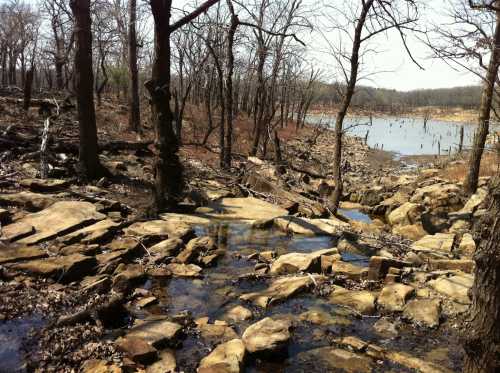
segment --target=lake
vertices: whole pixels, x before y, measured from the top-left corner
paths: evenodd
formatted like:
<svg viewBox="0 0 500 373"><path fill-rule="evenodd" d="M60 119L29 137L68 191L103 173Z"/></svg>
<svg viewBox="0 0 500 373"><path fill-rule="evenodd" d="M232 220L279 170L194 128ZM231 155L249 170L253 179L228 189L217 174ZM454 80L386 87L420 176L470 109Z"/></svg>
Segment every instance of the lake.
<svg viewBox="0 0 500 373"><path fill-rule="evenodd" d="M370 147L394 152L403 155L419 155L438 154L438 147L440 146L441 154L447 154L451 146L452 153L457 151L460 138L460 127L464 125L464 147L472 145L474 132L476 128L476 124L449 122L429 119L425 129L423 118L385 117L373 117L370 124L370 117L347 117L344 122L344 127L349 134L364 138L368 130L368 138L367 142ZM330 127L334 127L335 116L319 115L315 114L307 116L307 121L311 123L330 123ZM497 124L494 128L500 128Z"/></svg>

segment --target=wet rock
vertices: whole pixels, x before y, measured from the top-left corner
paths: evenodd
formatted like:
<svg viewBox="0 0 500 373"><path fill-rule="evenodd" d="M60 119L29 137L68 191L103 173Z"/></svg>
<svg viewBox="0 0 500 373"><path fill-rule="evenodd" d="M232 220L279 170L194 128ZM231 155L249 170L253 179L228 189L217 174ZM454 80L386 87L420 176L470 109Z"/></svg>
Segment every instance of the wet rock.
<svg viewBox="0 0 500 373"><path fill-rule="evenodd" d="M131 290L135 286L142 282L145 278L145 274L144 269L141 265L136 264L132 265L128 265L119 271L117 268L117 273L113 279L112 287L115 291L120 292L124 292L126 293ZM120 265L121 268L124 265Z"/></svg>
<svg viewBox="0 0 500 373"><path fill-rule="evenodd" d="M394 338L398 336L399 334L396 324L389 321L386 317L382 317L373 324L373 328L377 333L378 334L386 338Z"/></svg>
<svg viewBox="0 0 500 373"><path fill-rule="evenodd" d="M194 263L205 266L208 266L214 263L217 259L217 258L223 254L223 250L218 250L213 239L207 236L203 236L205 237L200 237L190 240L186 246L177 256L177 261L184 264L189 263Z"/></svg>
<svg viewBox="0 0 500 373"><path fill-rule="evenodd" d="M175 344L181 332L182 328L179 324L166 320L153 320L149 321L144 321L131 328L125 336L126 339L130 338L143 340L153 347L158 348Z"/></svg>
<svg viewBox="0 0 500 373"><path fill-rule="evenodd" d="M459 260L445 259L430 259L428 262L428 268L433 271L440 270L459 270L466 273L472 273L476 264L473 260L463 259Z"/></svg>
<svg viewBox="0 0 500 373"><path fill-rule="evenodd" d="M416 242L411 246L412 250L419 252L433 252L438 254L450 256L452 252L455 236L455 234L437 233L433 235L428 235Z"/></svg>
<svg viewBox="0 0 500 373"><path fill-rule="evenodd" d="M315 371L333 372L339 370L352 373L367 373L372 372L374 365L373 360L366 356L342 349L328 346L329 347L322 347L302 352L299 353L291 362L293 365L314 367Z"/></svg>
<svg viewBox="0 0 500 373"><path fill-rule="evenodd" d="M335 314L328 313L319 309L315 310L309 310L299 315L299 319L302 321L308 322L315 325L324 325L322 326L333 325L347 326L353 323L349 319L345 317L345 315L334 313Z"/></svg>
<svg viewBox="0 0 500 373"><path fill-rule="evenodd" d="M72 255L55 257L44 259L32 260L28 262L13 265L13 268L23 271L36 276L49 277L60 282L66 283L80 280L85 276L91 274L95 269L97 265L97 260L93 257L89 257L78 254L74 254Z"/></svg>
<svg viewBox="0 0 500 373"><path fill-rule="evenodd" d="M235 322L238 322L246 320L251 319L253 316L252 312L248 309L242 306L239 305L232 308L225 314L226 318L227 318Z"/></svg>
<svg viewBox="0 0 500 373"><path fill-rule="evenodd" d="M336 235L340 233L343 228L349 227L349 224L340 220L335 218L325 219L313 219L290 216L283 216L274 219L274 225L284 232L294 234L299 234L311 236L318 235Z"/></svg>
<svg viewBox="0 0 500 373"><path fill-rule="evenodd" d="M346 289L339 286L334 286L334 289L329 298L330 303L348 307L353 309L361 314L370 315L375 312L375 302L376 298L370 291L350 290Z"/></svg>
<svg viewBox="0 0 500 373"><path fill-rule="evenodd" d="M368 280L373 281L377 281L381 279L385 278L391 267L400 269L402 268L411 266L411 263L395 259L378 256L371 256L368 269Z"/></svg>
<svg viewBox="0 0 500 373"><path fill-rule="evenodd" d="M83 244L88 244L99 243L112 236L120 226L121 224L114 221L110 219L105 219L96 223L71 233L59 238L59 241L65 244L71 244L76 242L80 242Z"/></svg>
<svg viewBox="0 0 500 373"><path fill-rule="evenodd" d="M282 255L271 265L270 273L275 275L280 274L287 274L301 272L321 273L321 256L332 255L338 254L338 250L336 248L320 250L310 253L290 253Z"/></svg>
<svg viewBox="0 0 500 373"><path fill-rule="evenodd" d="M473 282L473 276L461 275L457 275L449 277L441 277L435 280L428 281L428 284L435 290L441 294L446 296L459 303L464 304L470 304L471 302L468 294L469 290L472 286Z"/></svg>
<svg viewBox="0 0 500 373"><path fill-rule="evenodd" d="M423 325L432 328L437 327L439 324L441 308L441 304L440 300L436 299L414 299L409 302L405 307L403 313L403 317L419 325Z"/></svg>
<svg viewBox="0 0 500 373"><path fill-rule="evenodd" d="M184 223L161 220L150 220L152 221L138 222L133 224L124 230L125 235L134 236L143 239L157 239L159 240L169 238L180 238L185 242L194 237L194 232L189 225Z"/></svg>
<svg viewBox="0 0 500 373"><path fill-rule="evenodd" d="M175 373L177 365L176 362L174 351L169 349L159 351L158 361L154 363L146 368L146 373Z"/></svg>
<svg viewBox="0 0 500 373"><path fill-rule="evenodd" d="M273 281L269 287L263 291L244 294L240 296L240 300L249 301L259 306L264 308L278 302L285 300L294 295L303 291L316 284L320 283L326 279L324 276L314 275L316 276L306 276L284 277Z"/></svg>
<svg viewBox="0 0 500 373"><path fill-rule="evenodd" d="M198 325L198 328L203 339L204 339L211 344L214 345L227 342L234 339L238 338L238 336L234 330L234 329L229 326L225 323L210 324L206 323L201 323L203 324Z"/></svg>
<svg viewBox="0 0 500 373"><path fill-rule="evenodd" d="M175 276L180 277L197 277L201 276L201 274L202 268L194 264L189 264L169 263L166 268Z"/></svg>
<svg viewBox="0 0 500 373"><path fill-rule="evenodd" d="M148 248L148 250L151 256L150 260L157 264L167 262L172 259L176 256L183 245L183 241L178 238L170 238L172 239L167 239L160 242Z"/></svg>
<svg viewBox="0 0 500 373"><path fill-rule="evenodd" d="M403 226L416 224L419 220L419 218L423 210L422 206L415 203L407 202L402 205L391 212L387 217L389 224L393 226L401 225Z"/></svg>
<svg viewBox="0 0 500 373"><path fill-rule="evenodd" d="M242 220L250 220L271 219L288 214L288 211L278 206L269 203L262 200L251 197L245 198L223 198L209 205L209 210L204 210L204 216L215 218Z"/></svg>
<svg viewBox="0 0 500 373"><path fill-rule="evenodd" d="M332 273L335 275L340 275L356 281L360 281L366 278L368 273L368 268L355 265L351 263L338 260L333 262L332 267Z"/></svg>
<svg viewBox="0 0 500 373"><path fill-rule="evenodd" d="M141 364L149 364L156 360L158 351L149 343L143 339L135 337L131 337L119 338L116 342L117 348L125 353L134 361Z"/></svg>
<svg viewBox="0 0 500 373"><path fill-rule="evenodd" d="M33 191L38 192L51 192L58 191L65 188L69 185L69 181L60 179L40 179L31 178L25 179L19 181L20 185L28 188Z"/></svg>
<svg viewBox="0 0 500 373"><path fill-rule="evenodd" d="M98 360L92 359L94 360L88 360L83 363L81 367L81 373L122 373L122 369L118 366L112 363L105 360Z"/></svg>
<svg viewBox="0 0 500 373"><path fill-rule="evenodd" d="M55 203L49 207L37 213L30 214L13 224L13 226L26 225L30 225L34 227L35 233L18 241L21 243L26 244L34 244L54 238L59 235L64 234L71 230L105 219L106 215L99 213L94 205L88 202L72 201L62 201Z"/></svg>
<svg viewBox="0 0 500 373"><path fill-rule="evenodd" d="M5 246L0 243L0 264L12 263L32 259L37 259L44 258L48 256L47 252L43 251L37 247L32 247L22 246L14 244L5 244Z"/></svg>
<svg viewBox="0 0 500 373"><path fill-rule="evenodd" d="M378 305L387 311L395 312L396 311L402 311L405 305L408 298L415 292L413 287L402 284L395 283L390 285L385 286L380 293L378 299Z"/></svg>
<svg viewBox="0 0 500 373"><path fill-rule="evenodd" d="M242 339L247 351L252 354L273 353L277 353L284 352L290 338L290 331L291 323L285 320L275 320L269 317L267 317L248 327L243 334Z"/></svg>
<svg viewBox="0 0 500 373"><path fill-rule="evenodd" d="M435 364L431 362L417 358L406 353L397 351L385 351L384 356L387 359L398 364L417 371L424 373L451 373L452 371L448 369L441 365Z"/></svg>
<svg viewBox="0 0 500 373"><path fill-rule="evenodd" d="M29 192L23 192L8 194L0 194L0 205L9 205L18 206L23 208L29 211L38 211L44 209L48 207L57 201L56 196L52 195L41 194Z"/></svg>
<svg viewBox="0 0 500 373"><path fill-rule="evenodd" d="M198 370L199 373L217 372L238 373L241 371L246 350L243 341L239 339L234 339L219 345L207 356L201 360Z"/></svg>

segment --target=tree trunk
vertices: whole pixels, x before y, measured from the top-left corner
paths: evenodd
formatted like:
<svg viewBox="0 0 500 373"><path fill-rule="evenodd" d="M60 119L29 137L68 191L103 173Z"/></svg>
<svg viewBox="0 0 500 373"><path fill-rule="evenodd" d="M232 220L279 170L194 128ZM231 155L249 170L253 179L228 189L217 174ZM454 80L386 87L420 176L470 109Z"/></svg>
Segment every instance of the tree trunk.
<svg viewBox="0 0 500 373"><path fill-rule="evenodd" d="M468 194L474 194L477 188L480 169L481 160L485 145L489 129L490 115L494 91L494 87L499 67L500 57L500 11L496 10L496 24L493 50L490 59L487 74L484 83L480 106L479 110L478 127L474 136L473 144L469 160L469 170L464 183L464 191Z"/></svg>
<svg viewBox="0 0 500 373"><path fill-rule="evenodd" d="M26 112L29 110L31 100L32 90L32 86L34 74L34 69L32 66L27 72L26 74L24 88L24 98L23 107Z"/></svg>
<svg viewBox="0 0 500 373"><path fill-rule="evenodd" d="M495 373L500 368L498 352L498 347L500 343L500 213L500 178L498 174L490 183L487 209L488 213L479 221L475 230L475 239L478 244L474 257L476 264L474 284L471 289L472 301L469 317L463 328L465 357L463 373Z"/></svg>
<svg viewBox="0 0 500 373"><path fill-rule="evenodd" d="M128 42L129 56L128 60L129 64L129 85L128 83L129 91L128 97L129 103L129 129L136 132L140 130L140 108L139 95L138 78L137 55L136 19L136 0L129 0L129 19Z"/></svg>
<svg viewBox="0 0 500 373"><path fill-rule="evenodd" d="M94 179L103 175L104 170L99 161L98 154L98 145L93 90L92 47L91 23L90 10L90 0L71 0L70 4L74 18L74 30L76 42L76 46L74 64L74 80L77 102L77 114L79 125L79 165L82 176L88 179Z"/></svg>
<svg viewBox="0 0 500 373"><path fill-rule="evenodd" d="M171 66L170 29L169 22L171 14L171 0L150 0L155 27L155 37L154 42L155 52L152 70L152 79L146 84L151 96L151 108L155 134L154 146L155 150L154 164L155 176L153 203L154 213L167 209L175 207L180 198L183 187L183 176L182 165L177 154L179 146L173 128L173 115L170 105L171 94L170 89L171 78L170 71Z"/></svg>

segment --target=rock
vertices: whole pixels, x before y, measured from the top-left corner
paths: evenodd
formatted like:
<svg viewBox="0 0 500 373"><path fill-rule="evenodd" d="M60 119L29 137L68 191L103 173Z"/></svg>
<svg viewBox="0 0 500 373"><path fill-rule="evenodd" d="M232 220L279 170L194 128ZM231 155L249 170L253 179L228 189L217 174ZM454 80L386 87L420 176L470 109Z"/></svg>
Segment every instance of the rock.
<svg viewBox="0 0 500 373"><path fill-rule="evenodd" d="M487 195L487 190L483 188L478 188L475 194L472 195L461 210L460 209L459 213L464 213L473 214L476 210L484 201Z"/></svg>
<svg viewBox="0 0 500 373"><path fill-rule="evenodd" d="M181 223L182 224L186 224L192 227L195 226L202 226L211 224L211 219L210 219L201 215L191 214L167 213L165 213L160 215L161 219L168 221L173 224Z"/></svg>
<svg viewBox="0 0 500 373"><path fill-rule="evenodd" d="M124 338L119 338L116 342L118 349L124 352L134 361L141 364L149 364L158 358L157 351L151 344L140 338L132 337L126 337Z"/></svg>
<svg viewBox="0 0 500 373"><path fill-rule="evenodd" d="M15 226L24 225L30 225L34 227L35 233L18 241L23 244L34 244L54 238L59 235L68 233L70 230L94 223L105 218L106 215L99 213L94 205L88 202L72 201L61 201L53 204L49 207L37 213L30 214L11 225Z"/></svg>
<svg viewBox="0 0 500 373"><path fill-rule="evenodd" d="M375 206L379 204L384 199L383 194L383 187L381 186L375 186L371 188L364 191L359 202L363 205L368 206Z"/></svg>
<svg viewBox="0 0 500 373"><path fill-rule="evenodd" d="M338 254L337 249L328 249L320 250L310 253L290 253L282 255L271 265L270 273L275 275L280 274L287 274L301 272L321 273L321 256L332 255Z"/></svg>
<svg viewBox="0 0 500 373"><path fill-rule="evenodd" d="M413 287L402 284L395 283L390 285L385 286L380 293L378 299L378 305L385 309L387 311L395 312L396 311L402 311L404 307L407 300L414 291Z"/></svg>
<svg viewBox="0 0 500 373"><path fill-rule="evenodd" d="M433 234L447 231L451 225L449 217L447 211L429 211L422 213L421 217L422 225L425 231L429 233L429 234Z"/></svg>
<svg viewBox="0 0 500 373"><path fill-rule="evenodd" d="M136 285L142 282L145 278L145 274L144 269L141 265L137 264L128 265L116 275L113 279L112 287L115 291L120 292L127 292L131 290ZM124 265L120 265L121 268Z"/></svg>
<svg viewBox="0 0 500 373"><path fill-rule="evenodd" d="M420 220L420 216L423 211L422 206L415 203L407 202L402 205L388 214L387 218L388 221L391 226L403 225L401 226L416 224Z"/></svg>
<svg viewBox="0 0 500 373"><path fill-rule="evenodd" d="M60 255L65 255L80 254L88 256L93 256L97 254L100 250L100 249L99 245L93 244L88 245L82 244L72 244L74 245L65 246L59 249L57 253Z"/></svg>
<svg viewBox="0 0 500 373"><path fill-rule="evenodd" d="M202 268L196 265L192 264L187 264L171 263L167 265L167 269L175 276L180 277L197 277L201 276L201 274Z"/></svg>
<svg viewBox="0 0 500 373"><path fill-rule="evenodd" d="M176 361L174 351L169 349L159 351L159 360L154 363L146 368L146 373L175 373L177 368Z"/></svg>
<svg viewBox="0 0 500 373"><path fill-rule="evenodd" d="M424 170L420 170L419 176L423 178L429 178L437 176L442 172L438 169L422 169Z"/></svg>
<svg viewBox="0 0 500 373"><path fill-rule="evenodd" d="M0 242L0 265L3 264L16 262L33 259L38 259L47 257L48 255L46 252L41 250L37 247L30 247L22 246L15 244L7 244L4 246Z"/></svg>
<svg viewBox="0 0 500 373"><path fill-rule="evenodd" d="M288 214L288 211L280 207L252 197L248 197L246 198L223 198L209 205L210 210L204 212L204 216L212 218L218 218L228 220L250 220L271 219Z"/></svg>
<svg viewBox="0 0 500 373"><path fill-rule="evenodd" d="M241 295L240 300L249 301L259 306L264 308L280 301L285 300L294 295L307 289L316 283L320 283L326 279L324 276L315 275L313 276L306 276L284 277L273 281L268 288L259 292L249 293Z"/></svg>
<svg viewBox="0 0 500 373"><path fill-rule="evenodd" d="M440 300L436 299L414 299L409 302L405 307L403 313L403 317L416 323L420 325L424 325L430 328L433 328L439 326L440 315L441 309L441 304Z"/></svg>
<svg viewBox="0 0 500 373"><path fill-rule="evenodd" d="M162 241L148 248L148 250L151 256L150 260L157 264L167 262L174 258L178 253L184 244L182 240L178 238L171 238Z"/></svg>
<svg viewBox="0 0 500 373"><path fill-rule="evenodd" d="M68 180L54 179L40 179L31 178L25 179L19 181L20 185L28 188L33 191L38 192L51 192L60 190L66 188L69 184Z"/></svg>
<svg viewBox="0 0 500 373"><path fill-rule="evenodd" d="M349 326L352 322L342 314L333 314L323 311L319 309L312 309L314 310L309 310L299 315L299 319L302 321L305 321L315 325L320 325L325 326L332 325Z"/></svg>
<svg viewBox="0 0 500 373"><path fill-rule="evenodd" d="M112 282L111 278L107 275L97 275L95 276L86 276L80 283L80 288L84 291L91 291L100 294L108 293L111 288Z"/></svg>
<svg viewBox="0 0 500 373"><path fill-rule="evenodd" d="M476 248L476 245L472 235L469 233L464 233L460 242L458 250L461 255L468 257L472 257L475 252Z"/></svg>
<svg viewBox="0 0 500 373"><path fill-rule="evenodd" d="M380 256L371 256L368 269L368 280L373 281L378 281L381 279L385 278L391 267L400 269L406 267L412 266L411 263L394 259L384 257Z"/></svg>
<svg viewBox="0 0 500 373"><path fill-rule="evenodd" d="M337 235L341 232L343 228L349 227L349 223L344 222L336 218L324 219L313 219L290 216L283 216L274 219L274 225L284 232L294 234L299 234L311 236L318 235Z"/></svg>
<svg viewBox="0 0 500 373"><path fill-rule="evenodd" d="M140 308L144 308L154 304L158 303L158 299L157 298L153 296L148 296L150 297L144 297L140 299L135 302L135 305Z"/></svg>
<svg viewBox="0 0 500 373"><path fill-rule="evenodd" d="M216 368L210 371L216 372L221 371L231 373L239 373L241 370L246 350L243 341L239 339L234 339L219 345L207 356L202 359L199 366L198 371L200 373L206 372L208 368Z"/></svg>
<svg viewBox="0 0 500 373"><path fill-rule="evenodd" d="M11 220L11 215L9 211L5 209L0 208L0 225L3 226L10 222Z"/></svg>
<svg viewBox="0 0 500 373"><path fill-rule="evenodd" d="M161 220L150 220L152 221L138 222L133 224L124 230L124 234L142 238L140 239L151 238L155 239L180 238L185 242L194 237L194 232L189 225L184 223Z"/></svg>
<svg viewBox="0 0 500 373"><path fill-rule="evenodd" d="M411 246L411 249L418 252L436 252L434 253L450 256L452 253L453 243L454 245L455 234L437 233L433 235L428 235L416 242Z"/></svg>
<svg viewBox="0 0 500 373"><path fill-rule="evenodd" d="M225 323L221 324L222 323L212 324L205 323L198 325L198 328L203 339L204 339L211 344L215 344L224 343L234 339L238 338L238 336L234 330L234 329L229 326Z"/></svg>
<svg viewBox="0 0 500 373"><path fill-rule="evenodd" d="M470 304L471 302L468 293L469 289L472 287L473 281L472 276L468 276L464 274L465 275L457 275L449 277L441 277L435 280L428 281L428 283L433 289L442 294L450 298L458 303L465 304Z"/></svg>
<svg viewBox="0 0 500 373"><path fill-rule="evenodd" d="M315 367L312 371L335 372L340 370L344 372L355 373L369 373L373 371L374 365L373 360L364 355L338 348L328 346L326 347L322 347L298 353L296 357L291 362L294 366Z"/></svg>
<svg viewBox="0 0 500 373"><path fill-rule="evenodd" d="M442 259L429 259L428 262L428 268L433 271L440 270L459 270L466 273L472 273L476 263L472 260L464 259L460 260Z"/></svg>
<svg viewBox="0 0 500 373"><path fill-rule="evenodd" d="M144 321L131 328L125 336L126 339L132 338L133 339L139 339L144 341L156 348L160 348L164 346L169 346L175 344L181 332L182 327L178 324L167 320L153 320L149 321Z"/></svg>
<svg viewBox="0 0 500 373"><path fill-rule="evenodd" d="M54 195L48 195L29 192L18 192L20 193L6 194L0 194L0 205L9 205L18 206L23 208L29 211L38 211L46 208L58 201Z"/></svg>
<svg viewBox="0 0 500 373"><path fill-rule="evenodd" d="M42 259L32 260L28 262L13 265L13 268L26 272L33 275L45 277L50 277L60 282L67 283L80 280L85 276L91 274L95 269L97 265L97 260L93 257L89 257L78 254L71 255Z"/></svg>
<svg viewBox="0 0 500 373"><path fill-rule="evenodd" d="M248 327L243 334L242 339L247 351L252 354L272 353L273 354L283 352L287 345L290 338L290 331L291 323L285 320L275 320L269 317L267 317Z"/></svg>
<svg viewBox="0 0 500 373"><path fill-rule="evenodd" d="M0 236L2 240L10 241L12 242L28 236L35 233L35 229L32 225L20 222L16 222L16 224L11 224L1 228L0 232Z"/></svg>
<svg viewBox="0 0 500 373"><path fill-rule="evenodd" d="M81 373L122 373L122 369L116 365L105 360L98 360L94 359L92 360L88 360L82 363L81 368Z"/></svg>
<svg viewBox="0 0 500 373"><path fill-rule="evenodd" d="M59 241L60 241L67 245L77 242L81 242L83 244L88 244L99 243L112 236L115 232L121 225L121 224L114 221L110 219L105 219L96 223L76 231L68 234L60 238Z"/></svg>
<svg viewBox="0 0 500 373"><path fill-rule="evenodd" d="M206 236L200 237L190 240L186 246L177 256L177 261L181 263L195 263L201 265L208 266L214 263L219 256L223 254L223 251L219 251L212 238Z"/></svg>
<svg viewBox="0 0 500 373"><path fill-rule="evenodd" d="M358 266L348 262L340 261L342 260L338 260L333 262L332 267L332 271L334 275L340 275L356 281L360 281L366 279L368 272L368 268Z"/></svg>
<svg viewBox="0 0 500 373"><path fill-rule="evenodd" d="M441 207L449 211L455 211L459 209L461 205L461 189L457 184L442 183L438 183L416 189L409 202L422 204L430 209L434 210Z"/></svg>
<svg viewBox="0 0 500 373"><path fill-rule="evenodd" d="M348 307L353 309L358 312L365 315L372 315L375 311L375 303L376 297L372 293L368 291L348 290L339 286L334 286L334 289L329 298L330 303Z"/></svg>
<svg viewBox="0 0 500 373"><path fill-rule="evenodd" d="M238 322L246 320L251 319L253 316L252 312L246 308L242 306L238 305L229 310L225 315L226 317L227 318L233 321Z"/></svg>
<svg viewBox="0 0 500 373"><path fill-rule="evenodd" d="M425 373L452 373L452 371L442 366L442 364L437 364L414 357L406 353L397 351L385 351L384 356L387 359L398 364L406 367L415 371Z"/></svg>
<svg viewBox="0 0 500 373"><path fill-rule="evenodd" d="M395 324L389 321L386 317L382 317L373 324L373 328L377 333L378 334L386 338L394 338L398 336L399 334L398 330Z"/></svg>
<svg viewBox="0 0 500 373"><path fill-rule="evenodd" d="M424 229L421 224L413 224L411 225L399 226L395 226L392 230L392 234L398 235L411 240L416 241L422 238L427 235L427 233Z"/></svg>

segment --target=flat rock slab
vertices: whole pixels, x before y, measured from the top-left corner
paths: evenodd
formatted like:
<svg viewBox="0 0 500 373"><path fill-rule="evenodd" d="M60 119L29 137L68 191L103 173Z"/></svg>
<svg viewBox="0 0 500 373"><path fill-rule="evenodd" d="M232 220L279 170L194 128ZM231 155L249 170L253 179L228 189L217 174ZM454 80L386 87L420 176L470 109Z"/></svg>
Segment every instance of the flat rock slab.
<svg viewBox="0 0 500 373"><path fill-rule="evenodd" d="M469 290L472 286L473 280L472 276L467 276L455 275L457 276L445 277L441 277L435 280L428 281L428 284L435 290L441 294L446 296L450 298L458 303L465 304L470 304L471 302L468 293Z"/></svg>
<svg viewBox="0 0 500 373"><path fill-rule="evenodd" d="M433 235L427 235L413 244L411 247L412 250L420 252L435 252L443 254L450 256L451 254L455 237L455 234L437 233Z"/></svg>
<svg viewBox="0 0 500 373"><path fill-rule="evenodd" d="M219 345L207 356L202 359L198 369L198 373L220 371L230 373L240 373L245 355L246 350L243 341L239 339L234 339Z"/></svg>
<svg viewBox="0 0 500 373"><path fill-rule="evenodd" d="M213 221L209 218L203 216L203 214L190 214L168 213L160 214L160 218L166 221L168 221L174 224L180 223L184 224L188 224L190 226L209 225Z"/></svg>
<svg viewBox="0 0 500 373"><path fill-rule="evenodd" d="M0 205L12 205L22 207L30 211L38 211L46 208L53 204L57 201L56 196L52 195L42 194L24 191L24 192L15 193L9 194L0 194Z"/></svg>
<svg viewBox="0 0 500 373"><path fill-rule="evenodd" d="M362 290L350 290L343 288L339 286L335 286L333 291L329 299L330 303L338 305L345 306L351 308L360 313L366 315L372 315L375 311L375 304L376 298L371 292Z"/></svg>
<svg viewBox="0 0 500 373"><path fill-rule="evenodd" d="M68 234L60 238L59 240L65 244L69 244L79 242L86 244L91 244L100 242L106 238L116 230L121 224L110 219L104 219L96 223L78 230L74 232Z"/></svg>
<svg viewBox="0 0 500 373"><path fill-rule="evenodd" d="M331 269L334 275L341 275L356 281L360 281L366 278L368 273L368 268L355 265L351 263L340 260L337 260L333 262Z"/></svg>
<svg viewBox="0 0 500 373"><path fill-rule="evenodd" d="M252 302L256 305L264 308L277 302L285 300L294 295L309 288L316 283L320 283L326 279L324 276L315 275L313 276L306 276L284 277L273 281L269 287L263 291L244 294L240 296L241 300Z"/></svg>
<svg viewBox="0 0 500 373"><path fill-rule="evenodd" d="M407 300L414 291L413 287L406 285L397 283L385 286L380 293L378 299L378 305L387 311L395 312L398 311L402 311L405 305Z"/></svg>
<svg viewBox="0 0 500 373"><path fill-rule="evenodd" d="M129 235L143 238L146 237L180 238L186 241L195 236L193 231L189 225L184 223L161 220L150 220L152 221L138 222L133 224L124 230L125 235Z"/></svg>
<svg viewBox="0 0 500 373"><path fill-rule="evenodd" d="M62 256L43 259L39 259L13 265L13 268L23 271L36 276L49 277L61 282L66 283L79 280L93 272L97 265L97 261L94 257L90 257L79 254L71 254L73 255Z"/></svg>
<svg viewBox="0 0 500 373"><path fill-rule="evenodd" d="M290 337L290 329L291 325L289 321L285 320L275 320L269 317L267 317L248 327L242 335L242 339L247 351L250 353L275 353L282 352L286 347Z"/></svg>
<svg viewBox="0 0 500 373"><path fill-rule="evenodd" d="M332 249L319 250L311 253L290 253L282 255L277 259L273 263L270 270L270 274L291 274L299 272L321 273L321 256L330 256L338 254L338 250L334 248Z"/></svg>
<svg viewBox="0 0 500 373"><path fill-rule="evenodd" d="M403 317L419 325L423 325L432 328L439 326L440 317L441 309L441 301L438 299L415 299L408 302L404 309Z"/></svg>
<svg viewBox="0 0 500 373"><path fill-rule="evenodd" d="M20 246L15 244L7 244L4 246L0 242L0 264L12 263L26 260L43 258L48 256L46 252L36 247L32 246L28 247L24 246Z"/></svg>
<svg viewBox="0 0 500 373"><path fill-rule="evenodd" d="M35 233L35 229L32 225L22 222L17 223L9 225L2 227L0 233L0 237L4 240L10 241L14 241L30 235Z"/></svg>
<svg viewBox="0 0 500 373"><path fill-rule="evenodd" d="M214 218L232 220L259 220L264 219L266 220L275 218L279 216L287 215L288 211L276 205L251 197L245 198L223 198L213 203L197 212L207 218Z"/></svg>
<svg viewBox="0 0 500 373"><path fill-rule="evenodd" d="M308 367L314 367L314 371L321 371L325 372L342 371L353 373L367 373L372 372L375 365L372 359L367 356L339 348L329 347L321 347L299 353L291 362L294 365Z"/></svg>
<svg viewBox="0 0 500 373"><path fill-rule="evenodd" d="M151 321L145 321L131 328L125 336L127 338L135 338L143 340L152 346L158 348L175 343L182 329L181 325L167 320L153 320Z"/></svg>
<svg viewBox="0 0 500 373"><path fill-rule="evenodd" d="M349 223L347 223L335 218L327 219L314 219L291 216L283 216L274 219L274 225L286 233L299 234L311 236L320 235L337 235L344 228L349 227Z"/></svg>
<svg viewBox="0 0 500 373"><path fill-rule="evenodd" d="M19 182L19 184L30 189L34 191L44 192L48 192L57 191L63 189L69 185L69 183L67 180L55 179L42 179L30 178L28 179L24 179Z"/></svg>
<svg viewBox="0 0 500 373"><path fill-rule="evenodd" d="M29 214L17 222L12 224L15 228L30 225L34 227L35 233L17 242L24 244L35 244L70 232L70 231L106 218L106 215L97 212L96 208L92 203L76 201L63 201L55 203L49 207L37 213Z"/></svg>

